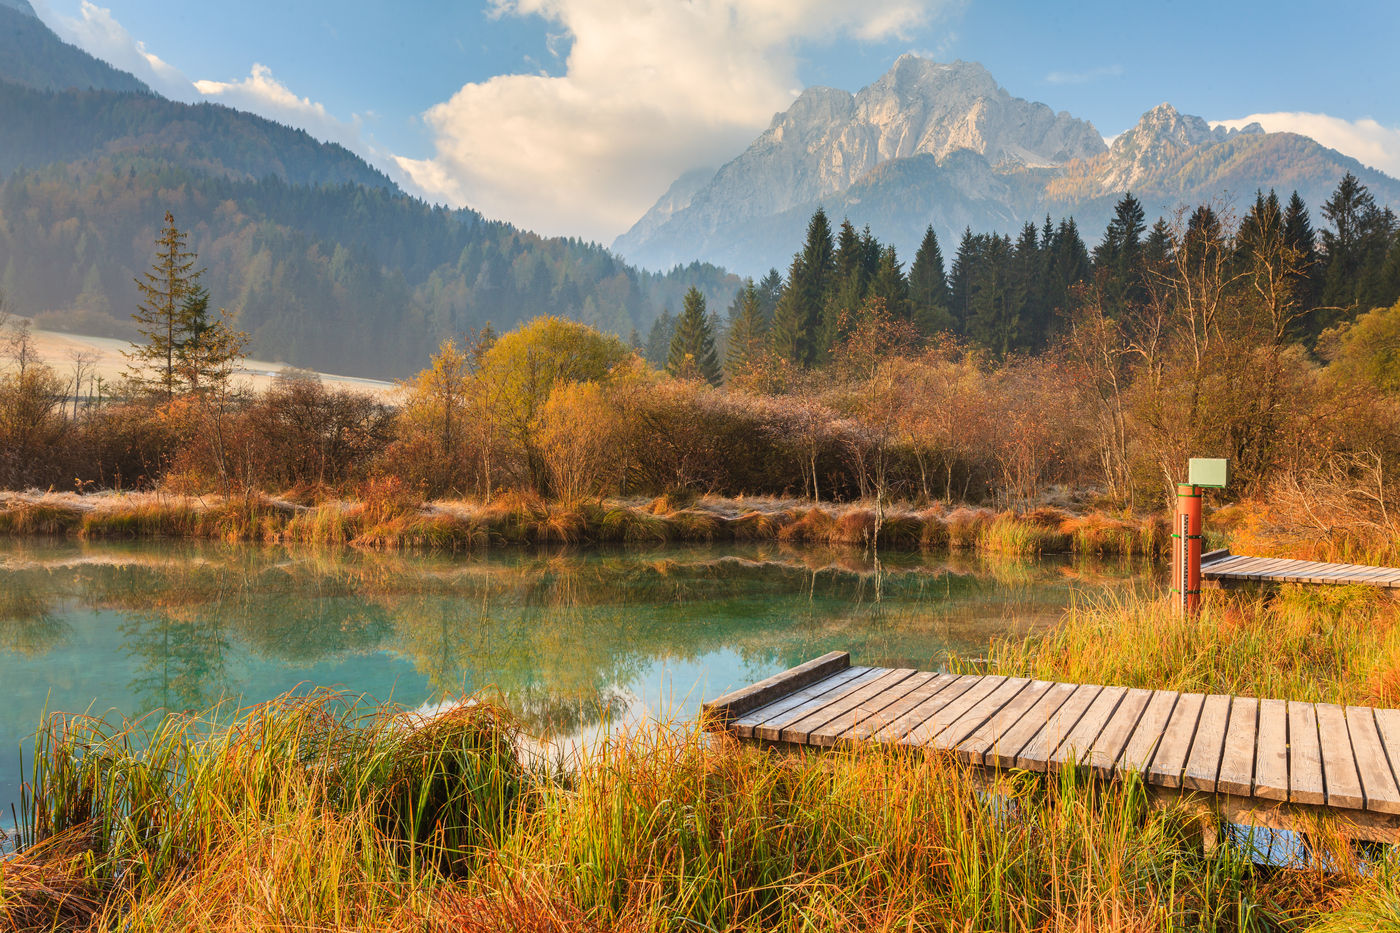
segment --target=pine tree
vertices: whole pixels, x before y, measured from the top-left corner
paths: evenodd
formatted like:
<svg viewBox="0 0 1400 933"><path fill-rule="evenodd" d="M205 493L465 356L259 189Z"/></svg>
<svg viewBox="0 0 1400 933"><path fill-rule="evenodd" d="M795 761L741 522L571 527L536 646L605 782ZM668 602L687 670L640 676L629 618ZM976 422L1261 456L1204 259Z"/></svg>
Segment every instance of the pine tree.
<svg viewBox="0 0 1400 933"><path fill-rule="evenodd" d="M771 327L778 303L784 290L785 284L781 274L775 267L771 269L757 284L760 307L762 311L765 328Z"/></svg>
<svg viewBox="0 0 1400 933"><path fill-rule="evenodd" d="M210 317L208 290L196 282L182 302L181 315L184 334L176 349L176 370L183 387L195 393L216 390L225 385L236 361L242 357L248 335L233 329L226 310L220 309L218 317Z"/></svg>
<svg viewBox="0 0 1400 933"><path fill-rule="evenodd" d="M1322 278L1316 235L1305 203L1296 190L1291 195L1284 214L1284 241L1298 259L1299 272L1294 287L1300 302L1309 309L1316 308L1320 301ZM1308 315L1303 328L1308 335L1316 336L1312 313Z"/></svg>
<svg viewBox="0 0 1400 933"><path fill-rule="evenodd" d="M880 252L880 257L876 272L870 288L870 296L883 300L885 311L897 320L909 321L911 317L911 309L908 284L894 246L886 245Z"/></svg>
<svg viewBox="0 0 1400 933"><path fill-rule="evenodd" d="M972 269L976 262L981 238L972 234L970 227L966 227L953 262L949 277L950 311L955 323L957 334L966 335L969 311Z"/></svg>
<svg viewBox="0 0 1400 933"><path fill-rule="evenodd" d="M740 292L740 309L730 325L724 367L726 379L732 381L743 374L763 353L767 335L767 323L764 319L760 292L750 277Z"/></svg>
<svg viewBox="0 0 1400 933"><path fill-rule="evenodd" d="M1145 230L1145 213L1140 202L1129 192L1115 204L1115 213L1106 230L1103 239L1093 254L1095 274L1102 284L1106 307L1110 314L1121 316L1131 304L1140 303L1145 297L1143 277L1141 236Z"/></svg>
<svg viewBox="0 0 1400 933"><path fill-rule="evenodd" d="M772 333L775 350L799 365L811 366L823 358L828 347L823 341L823 322L828 293L834 274L834 249L830 227L824 211L818 207L809 224L803 250L795 256L786 287L776 311Z"/></svg>
<svg viewBox="0 0 1400 933"><path fill-rule="evenodd" d="M909 291L912 308L912 319L922 334L928 335L952 329L954 323L949 310L949 292L943 257L934 229L929 224L915 256L909 275Z"/></svg>
<svg viewBox="0 0 1400 933"><path fill-rule="evenodd" d="M132 316L146 343L133 345L132 350L126 353L132 377L164 395L168 401L174 397L181 380L177 367L181 344L187 337L186 299L198 285L203 270L196 270L197 255L187 248L187 235L175 226L173 215L167 210L164 219L165 226L157 240L157 257L150 270L135 280L141 300ZM156 371L152 377L146 374L148 368Z"/></svg>
<svg viewBox="0 0 1400 933"><path fill-rule="evenodd" d="M668 360L670 347L677 328L677 319L666 307L654 322L649 332L643 356L651 365L659 368L664 366Z"/></svg>
<svg viewBox="0 0 1400 933"><path fill-rule="evenodd" d="M666 367L668 372L679 378L702 378L712 385L718 385L722 378L704 295L693 285L686 293L683 300L683 310L670 346Z"/></svg>

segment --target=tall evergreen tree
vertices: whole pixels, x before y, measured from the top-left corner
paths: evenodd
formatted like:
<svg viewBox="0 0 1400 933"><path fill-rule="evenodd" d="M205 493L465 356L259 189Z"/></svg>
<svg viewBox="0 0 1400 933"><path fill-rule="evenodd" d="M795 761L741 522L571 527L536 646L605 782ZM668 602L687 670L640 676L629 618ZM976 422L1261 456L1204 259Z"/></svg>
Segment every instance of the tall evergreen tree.
<svg viewBox="0 0 1400 933"><path fill-rule="evenodd" d="M644 351L644 358L652 365L659 368L665 366L669 357L670 347L677 328L677 319L666 307L653 323L648 335Z"/></svg>
<svg viewBox="0 0 1400 933"><path fill-rule="evenodd" d="M760 293L751 277L740 291L740 311L730 324L724 367L726 379L731 381L744 373L763 353L767 335L767 323L764 318Z"/></svg>
<svg viewBox="0 0 1400 933"><path fill-rule="evenodd" d="M227 383L235 362L242 357L247 335L233 328L226 311L221 308L217 317L210 314L210 295L205 287L196 282L184 299L181 310L181 318L184 325L184 336L176 349L176 371L184 388L194 392L204 392L218 389Z"/></svg>
<svg viewBox="0 0 1400 933"><path fill-rule="evenodd" d="M1014 349L1036 351L1043 349L1049 339L1052 323L1049 318L1049 310L1043 300L1042 279L1043 271L1041 249L1037 228L1032 222L1026 222L1013 247L1009 280L1010 300L1017 336Z"/></svg>
<svg viewBox="0 0 1400 933"><path fill-rule="evenodd" d="M769 272L757 283L759 301L763 316L765 327L771 327L778 303L781 298L785 285L782 275L776 268L770 268Z"/></svg>
<svg viewBox="0 0 1400 933"><path fill-rule="evenodd" d="M196 269L197 255L187 247L187 234L176 227L172 213L167 211L164 217L164 227L156 241L157 256L150 269L134 281L142 298L132 316L146 343L134 345L126 355L131 364L130 371L133 378L169 399L173 398L182 381L177 367L182 345L188 335L187 299L198 285L203 269Z"/></svg>
<svg viewBox="0 0 1400 933"><path fill-rule="evenodd" d="M823 322L827 296L834 274L834 249L831 230L824 210L818 208L810 220L803 249L794 259L785 291L776 311L772 332L774 349L790 360L804 366L811 366L823 358L828 347L823 342Z"/></svg>
<svg viewBox="0 0 1400 933"><path fill-rule="evenodd" d="M955 324L956 332L961 335L967 335L972 271L977 259L980 237L972 234L970 227L966 227L960 241L949 275L950 312Z"/></svg>
<svg viewBox="0 0 1400 933"><path fill-rule="evenodd" d="M1096 278L1101 282L1108 310L1111 314L1120 315L1131 305L1144 299L1141 237L1145 230L1145 213L1140 203L1130 192L1117 202L1114 215L1093 255Z"/></svg>
<svg viewBox="0 0 1400 933"><path fill-rule="evenodd" d="M683 300L683 306L669 350L666 370L674 376L685 378L701 378L713 385L719 385L722 376L704 295L693 285L686 293Z"/></svg>
<svg viewBox="0 0 1400 933"><path fill-rule="evenodd" d="M1319 303L1323 275L1317 245L1317 239L1306 204L1295 189L1284 211L1284 241L1297 258L1299 270L1294 287L1300 301L1308 309L1316 308ZM1311 313L1304 326L1305 334L1316 336Z"/></svg>
<svg viewBox="0 0 1400 933"><path fill-rule="evenodd" d="M871 296L882 299L887 312L897 320L911 320L911 309L908 284L903 271L903 264L898 260L896 249L892 244L881 248L878 266L870 290Z"/></svg>
<svg viewBox="0 0 1400 933"><path fill-rule="evenodd" d="M954 323L949 308L949 291L943 256L933 226L928 225L909 272L909 289L913 321L923 334L930 335L942 331L952 330Z"/></svg>

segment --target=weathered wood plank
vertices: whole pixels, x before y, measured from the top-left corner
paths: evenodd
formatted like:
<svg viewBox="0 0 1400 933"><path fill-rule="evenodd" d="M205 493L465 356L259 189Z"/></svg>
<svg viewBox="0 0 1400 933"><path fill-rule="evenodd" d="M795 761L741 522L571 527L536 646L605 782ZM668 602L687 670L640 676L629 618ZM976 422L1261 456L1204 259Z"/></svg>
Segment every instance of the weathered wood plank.
<svg viewBox="0 0 1400 933"><path fill-rule="evenodd" d="M1365 808L1370 811L1400 814L1400 792L1377 727L1373 710L1364 707L1348 706L1345 710L1346 720L1365 799Z"/></svg>
<svg viewBox="0 0 1400 933"><path fill-rule="evenodd" d="M1289 796L1289 753L1287 704L1283 700L1265 699L1260 701L1256 741L1254 786L1254 794L1263 798L1278 801L1287 801Z"/></svg>
<svg viewBox="0 0 1400 933"><path fill-rule="evenodd" d="M1231 705L1228 724L1224 740L1224 748L1216 781L1216 788L1219 792L1246 796L1252 793L1259 708L1257 699L1245 697L1235 697Z"/></svg>
<svg viewBox="0 0 1400 933"><path fill-rule="evenodd" d="M1025 770L1047 771L1050 757L1102 690L1099 685L1079 685L1074 691L1021 750L1016 759L1016 766Z"/></svg>
<svg viewBox="0 0 1400 933"><path fill-rule="evenodd" d="M1183 769L1182 784L1184 788L1211 792L1215 791L1229 718L1232 697L1225 695L1208 695L1203 702L1191 748Z"/></svg>
<svg viewBox="0 0 1400 933"><path fill-rule="evenodd" d="M1168 721L1179 697L1175 691L1154 691L1118 759L1117 768L1126 771L1146 772L1156 752Z"/></svg>
<svg viewBox="0 0 1400 933"><path fill-rule="evenodd" d="M840 737L848 733L900 700L935 676L927 673L916 672L912 675L894 684L886 685L879 693L861 702L857 708L812 731L808 736L807 744L825 747L837 744Z"/></svg>
<svg viewBox="0 0 1400 933"><path fill-rule="evenodd" d="M1316 713L1313 704L1288 701L1289 738L1289 799L1290 803L1323 804L1326 800L1320 747L1317 730Z"/></svg>
<svg viewBox="0 0 1400 933"><path fill-rule="evenodd" d="M1181 778L1205 696L1201 694L1180 694L1162 733L1161 739L1151 764L1146 771L1146 778L1151 783L1173 788L1180 786Z"/></svg>
<svg viewBox="0 0 1400 933"><path fill-rule="evenodd" d="M1127 691L1108 722L1093 743L1083 761L1099 776L1108 776L1114 773L1114 767L1129 741L1154 692L1149 690L1135 688Z"/></svg>
<svg viewBox="0 0 1400 933"><path fill-rule="evenodd" d="M777 698L849 667L851 655L846 651L833 651L758 682L732 691L702 705L702 714L720 723L727 722L750 710L760 707Z"/></svg>
<svg viewBox="0 0 1400 933"><path fill-rule="evenodd" d="M916 685L909 693L884 709L879 711L840 735L836 744L842 744L870 739L916 707L961 680L963 675L940 673L932 676L921 684Z"/></svg>
<svg viewBox="0 0 1400 933"><path fill-rule="evenodd" d="M984 764L999 768L1017 768L1020 753L1034 736L1038 735L1048 722L1077 690L1074 684L1055 684L1024 716L1002 734L984 754Z"/></svg>
<svg viewBox="0 0 1400 933"><path fill-rule="evenodd" d="M1048 765L1060 766L1072 761L1086 766L1089 750L1110 719L1129 689L1119 686L1110 686L1102 689L1074 726L1050 755Z"/></svg>
<svg viewBox="0 0 1400 933"><path fill-rule="evenodd" d="M951 749L972 733L1024 690L1032 682L1027 678L1007 678L998 687L960 715L927 743L931 748Z"/></svg>
<svg viewBox="0 0 1400 933"><path fill-rule="evenodd" d="M936 735L979 702L986 696L999 688L1006 678L1001 676L991 675L983 677L967 691L955 700L940 707L898 740L901 745L922 746L929 744Z"/></svg>
<svg viewBox="0 0 1400 933"><path fill-rule="evenodd" d="M1315 708L1317 717L1327 802L1328 806L1355 809L1363 809L1365 801L1354 756L1345 713L1342 707L1332 704L1317 704Z"/></svg>
<svg viewBox="0 0 1400 933"><path fill-rule="evenodd" d="M996 748L1000 739L1038 705L1044 696L1056 686L1053 682L1036 680L1029 685L1012 700L1005 704L999 711L959 744L957 748L958 757L972 764L984 765L984 757L988 750ZM1020 749L1011 749L1011 755Z"/></svg>
<svg viewBox="0 0 1400 933"><path fill-rule="evenodd" d="M884 674L886 670L877 668L868 668L834 689L825 691L804 700L797 705L754 725L752 732L752 737L766 741L779 741L783 730L786 726L835 701Z"/></svg>
<svg viewBox="0 0 1400 933"><path fill-rule="evenodd" d="M894 743L898 741L942 707L956 700L983 680L980 675L963 675L947 687L912 708L880 729L873 737L875 741Z"/></svg>
<svg viewBox="0 0 1400 933"><path fill-rule="evenodd" d="M767 720L807 703L826 692L836 689L856 678L870 672L872 668L860 666L847 668L829 676L825 679L809 685L746 713L730 723L731 730L740 737L752 737L754 727Z"/></svg>
<svg viewBox="0 0 1400 933"><path fill-rule="evenodd" d="M842 692L840 696L831 696L829 701L810 711L805 715L784 725L779 734L779 740L794 744L806 744L811 731L854 711L863 703L870 700L887 688L904 680L916 673L914 669L894 669L885 671L856 689Z"/></svg>

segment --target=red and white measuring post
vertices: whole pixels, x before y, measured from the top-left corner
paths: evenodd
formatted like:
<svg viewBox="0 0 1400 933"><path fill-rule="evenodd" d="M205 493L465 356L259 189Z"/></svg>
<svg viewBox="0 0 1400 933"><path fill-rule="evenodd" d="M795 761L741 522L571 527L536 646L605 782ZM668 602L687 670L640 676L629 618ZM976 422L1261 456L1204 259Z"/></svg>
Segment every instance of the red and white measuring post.
<svg viewBox="0 0 1400 933"><path fill-rule="evenodd" d="M1202 489L1188 483L1177 485L1177 501L1173 524L1173 540L1172 587L1174 603L1181 615L1193 615L1199 610L1201 587L1202 520Z"/></svg>
<svg viewBox="0 0 1400 933"><path fill-rule="evenodd" d="M1192 458L1189 463L1188 482L1177 485L1177 498L1172 530L1173 542L1172 583L1173 602L1181 616L1194 615L1199 611L1201 599L1201 559L1203 548L1203 487L1224 488L1228 478L1228 462L1223 459Z"/></svg>

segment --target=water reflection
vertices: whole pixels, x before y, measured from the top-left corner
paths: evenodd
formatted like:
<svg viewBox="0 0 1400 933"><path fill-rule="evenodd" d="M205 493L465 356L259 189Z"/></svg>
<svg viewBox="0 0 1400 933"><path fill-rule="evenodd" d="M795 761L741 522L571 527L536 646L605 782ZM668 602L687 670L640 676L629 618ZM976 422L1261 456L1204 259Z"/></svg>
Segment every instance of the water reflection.
<svg viewBox="0 0 1400 933"><path fill-rule="evenodd" d="M859 554L760 546L581 552L498 551L476 556L407 555L180 543L60 543L0 542L0 688L9 701L0 706L0 805L15 798L18 741L31 733L44 709L118 711L131 716L161 709L199 710L228 697L252 703L304 684L334 685L413 705L469 690L496 689L536 733L575 734L624 709L692 714L700 699L835 648L849 648L863 664L936 667L950 650L979 653L994 634L1024 630L1053 620L1078 590L1135 585L1141 570L1134 566L899 556L876 563Z"/></svg>

